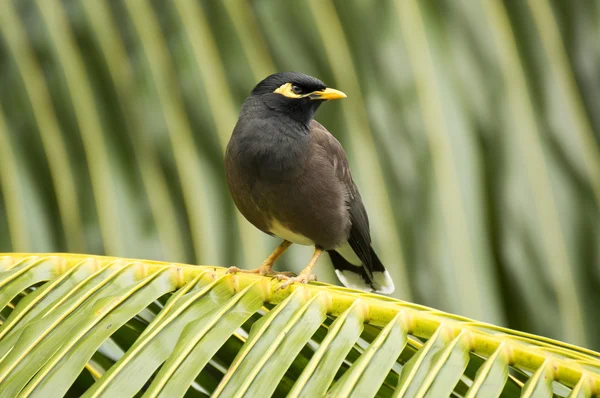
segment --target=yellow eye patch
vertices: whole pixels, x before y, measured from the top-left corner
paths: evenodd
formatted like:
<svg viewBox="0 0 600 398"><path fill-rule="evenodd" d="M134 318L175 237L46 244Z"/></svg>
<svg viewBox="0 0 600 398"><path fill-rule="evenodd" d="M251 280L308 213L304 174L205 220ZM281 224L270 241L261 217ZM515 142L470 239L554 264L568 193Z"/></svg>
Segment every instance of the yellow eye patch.
<svg viewBox="0 0 600 398"><path fill-rule="evenodd" d="M330 88L326 88L326 89L304 94L299 94L295 93L292 89L293 86L292 83L285 83L275 90L273 93L281 94L289 98L294 98L296 99L301 98L308 97L313 100L330 100L344 98L347 96L343 92Z"/></svg>
<svg viewBox="0 0 600 398"><path fill-rule="evenodd" d="M275 90L274 93L278 93L290 98L301 98L306 96L309 94L302 95L294 93L292 89L292 83L285 83Z"/></svg>

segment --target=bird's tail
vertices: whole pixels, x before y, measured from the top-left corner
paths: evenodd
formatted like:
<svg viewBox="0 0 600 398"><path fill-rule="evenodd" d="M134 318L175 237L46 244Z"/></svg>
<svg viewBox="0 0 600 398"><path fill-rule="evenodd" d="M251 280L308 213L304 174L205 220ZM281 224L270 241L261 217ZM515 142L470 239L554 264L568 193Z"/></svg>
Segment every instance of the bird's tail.
<svg viewBox="0 0 600 398"><path fill-rule="evenodd" d="M367 268L363 263L358 264L357 257L350 255L343 256L340 252L344 253L344 250L328 250L333 266L338 277L344 286L369 292L374 292L386 294L391 294L395 288L392 279L387 271L372 248L370 249L371 261L371 269ZM350 257L351 262L345 257Z"/></svg>

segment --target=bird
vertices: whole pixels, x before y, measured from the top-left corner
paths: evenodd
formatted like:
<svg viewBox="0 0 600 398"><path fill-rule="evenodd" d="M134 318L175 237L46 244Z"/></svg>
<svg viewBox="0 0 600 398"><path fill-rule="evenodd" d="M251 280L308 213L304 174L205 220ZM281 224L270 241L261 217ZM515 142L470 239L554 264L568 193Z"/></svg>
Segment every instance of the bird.
<svg viewBox="0 0 600 398"><path fill-rule="evenodd" d="M322 125L313 118L323 102L347 97L343 92L326 86L320 79L297 72L278 72L267 77L256 85L242 104L239 116L227 146L224 159L227 184L232 198L237 208L248 221L264 233L284 240L258 268L249 270L230 267L228 273L245 272L273 276L283 281L278 288L285 289L293 283L307 283L316 279L313 270L323 251L328 253L338 278L345 287L390 295L394 290L393 281L372 247L368 215L357 187L352 177L345 152L339 141ZM314 246L314 252L306 267L295 277L293 273L273 271L274 262L293 244Z"/></svg>

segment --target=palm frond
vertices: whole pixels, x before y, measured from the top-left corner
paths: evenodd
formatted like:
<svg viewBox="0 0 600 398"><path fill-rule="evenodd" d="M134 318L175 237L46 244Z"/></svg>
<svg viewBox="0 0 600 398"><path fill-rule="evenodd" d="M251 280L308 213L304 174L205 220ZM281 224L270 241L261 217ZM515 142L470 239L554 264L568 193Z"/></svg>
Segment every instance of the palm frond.
<svg viewBox="0 0 600 398"><path fill-rule="evenodd" d="M274 71L295 70L311 74L350 94L347 100L321 107L317 117L343 144L370 218L373 243L397 285L395 296L477 319L600 349L599 282L600 244L600 88L599 3L595 1L561 1L379 0L376 6L362 0L318 0L275 2L268 0L180 0L169 2L146 0L2 0L0 6L0 251L87 253L201 264L257 266L275 243L240 217L228 194L223 173L223 149L241 103L258 81ZM137 333L119 331L124 340L100 347L83 371L89 379L103 375ZM281 267L298 272L309 254L295 245L281 260ZM326 265L315 269L321 281L338 283L332 268ZM152 320L148 309L127 324L137 330ZM410 337L404 350L417 349ZM208 362L213 373L224 366ZM466 374L477 359L471 356ZM390 375L383 384L395 384Z"/></svg>
<svg viewBox="0 0 600 398"><path fill-rule="evenodd" d="M82 394L86 397L134 396L142 392L145 397L177 397L189 392L217 397L244 396L277 396L308 397L329 395L338 397L401 396L405 397L478 396L592 396L600 392L600 354L586 349L481 323L407 302L323 284L297 285L278 291L279 281L250 274L227 274L225 268L176 264L118 258L60 254L0 254L0 302L2 325L0 329L0 396L53 396Z"/></svg>

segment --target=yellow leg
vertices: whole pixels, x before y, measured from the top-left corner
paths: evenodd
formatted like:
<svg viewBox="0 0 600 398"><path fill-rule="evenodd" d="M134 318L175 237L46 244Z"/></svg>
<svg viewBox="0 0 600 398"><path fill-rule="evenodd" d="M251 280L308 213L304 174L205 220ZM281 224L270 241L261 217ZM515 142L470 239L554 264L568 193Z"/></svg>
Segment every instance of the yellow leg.
<svg viewBox="0 0 600 398"><path fill-rule="evenodd" d="M262 275L271 275L294 276L294 274L289 272L274 272L272 269L276 260L290 247L292 243L286 240L284 240L270 255L262 264L261 266L255 269L247 270L240 269L236 267L230 267L227 271L227 273L234 273L238 272L247 273L254 273Z"/></svg>
<svg viewBox="0 0 600 398"><path fill-rule="evenodd" d="M321 248L316 248L308 264L300 273L297 277L285 278L285 282L280 285L277 290L286 288L292 284L296 282L305 284L316 279L316 277L313 273L313 268L315 267L316 263L323 251ZM278 279L284 279L283 277Z"/></svg>

